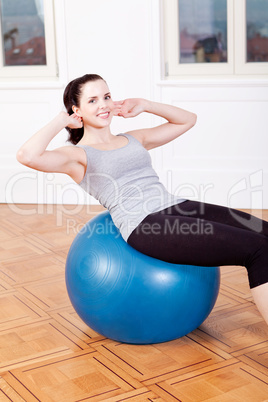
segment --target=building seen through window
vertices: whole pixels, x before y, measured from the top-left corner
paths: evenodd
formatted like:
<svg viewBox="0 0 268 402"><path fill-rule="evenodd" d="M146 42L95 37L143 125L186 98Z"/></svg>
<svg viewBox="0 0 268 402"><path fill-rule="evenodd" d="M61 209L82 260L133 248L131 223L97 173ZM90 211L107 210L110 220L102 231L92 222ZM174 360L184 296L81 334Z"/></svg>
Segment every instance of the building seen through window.
<svg viewBox="0 0 268 402"><path fill-rule="evenodd" d="M198 0L179 0L178 4L179 18L179 63L218 63L227 61L227 0L202 0L202 3Z"/></svg>
<svg viewBox="0 0 268 402"><path fill-rule="evenodd" d="M46 65L46 48L44 22L44 9L43 0L1 0L1 21L3 52L3 66L10 66Z"/></svg>
<svg viewBox="0 0 268 402"><path fill-rule="evenodd" d="M268 62L268 0L246 0L246 12L247 34L247 62Z"/></svg>

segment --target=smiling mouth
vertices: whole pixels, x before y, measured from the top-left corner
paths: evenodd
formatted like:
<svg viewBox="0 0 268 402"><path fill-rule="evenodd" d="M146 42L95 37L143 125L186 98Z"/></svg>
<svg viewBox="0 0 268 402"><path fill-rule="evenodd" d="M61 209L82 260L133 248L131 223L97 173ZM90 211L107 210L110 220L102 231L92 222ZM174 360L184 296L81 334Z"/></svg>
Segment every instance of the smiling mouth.
<svg viewBox="0 0 268 402"><path fill-rule="evenodd" d="M111 112L104 112L97 115L97 116L103 119L107 119L109 117L110 113Z"/></svg>

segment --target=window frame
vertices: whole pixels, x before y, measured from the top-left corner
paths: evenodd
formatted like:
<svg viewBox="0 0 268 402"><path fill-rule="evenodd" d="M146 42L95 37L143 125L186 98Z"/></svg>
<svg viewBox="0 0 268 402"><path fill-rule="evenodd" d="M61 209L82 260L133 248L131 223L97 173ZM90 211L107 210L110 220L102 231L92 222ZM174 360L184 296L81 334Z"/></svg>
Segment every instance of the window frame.
<svg viewBox="0 0 268 402"><path fill-rule="evenodd" d="M162 0L163 26L164 41L163 42L164 52L164 79L177 79L183 76L193 77L198 76L216 77L223 76L229 78L236 77L240 75L249 75L253 76L261 74L266 78L268 77L268 63L264 62L260 63L246 63L246 0L227 0L227 43L228 61L223 63L188 63L179 64L179 19L178 0Z"/></svg>
<svg viewBox="0 0 268 402"><path fill-rule="evenodd" d="M45 37L46 59L47 64L38 66L39 65L4 66L4 57L3 50L4 52L3 41L3 35L0 17L0 33L1 37L0 44L0 80L4 80L6 81L19 79L20 80L24 78L28 80L43 79L56 79L58 76L58 68L56 48L56 43L54 9L54 0L44 0L44 23ZM1 5L0 7L0 13L1 11Z"/></svg>

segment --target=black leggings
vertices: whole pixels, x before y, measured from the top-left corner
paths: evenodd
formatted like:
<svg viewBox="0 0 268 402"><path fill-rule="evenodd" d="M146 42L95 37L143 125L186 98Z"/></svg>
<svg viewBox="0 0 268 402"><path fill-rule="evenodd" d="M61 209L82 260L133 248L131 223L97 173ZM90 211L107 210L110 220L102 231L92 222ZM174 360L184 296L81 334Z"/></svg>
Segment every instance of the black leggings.
<svg viewBox="0 0 268 402"><path fill-rule="evenodd" d="M268 222L252 216L238 210L211 204L188 200L147 216L130 235L127 241L132 247L145 254L158 259L173 263L190 265L209 266L238 265L247 267L250 289L268 282Z"/></svg>

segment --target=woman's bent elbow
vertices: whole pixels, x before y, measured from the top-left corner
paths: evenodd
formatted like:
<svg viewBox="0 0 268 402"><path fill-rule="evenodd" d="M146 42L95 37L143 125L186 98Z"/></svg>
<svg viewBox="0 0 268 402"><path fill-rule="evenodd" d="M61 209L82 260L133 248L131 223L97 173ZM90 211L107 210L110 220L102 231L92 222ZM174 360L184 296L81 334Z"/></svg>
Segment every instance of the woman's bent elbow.
<svg viewBox="0 0 268 402"><path fill-rule="evenodd" d="M192 121L192 125L193 127L196 123L197 121L197 116L194 112L193 114Z"/></svg>
<svg viewBox="0 0 268 402"><path fill-rule="evenodd" d="M30 167L32 163L32 158L26 152L21 149L19 149L16 155L16 158L18 162L26 166L28 166Z"/></svg>

